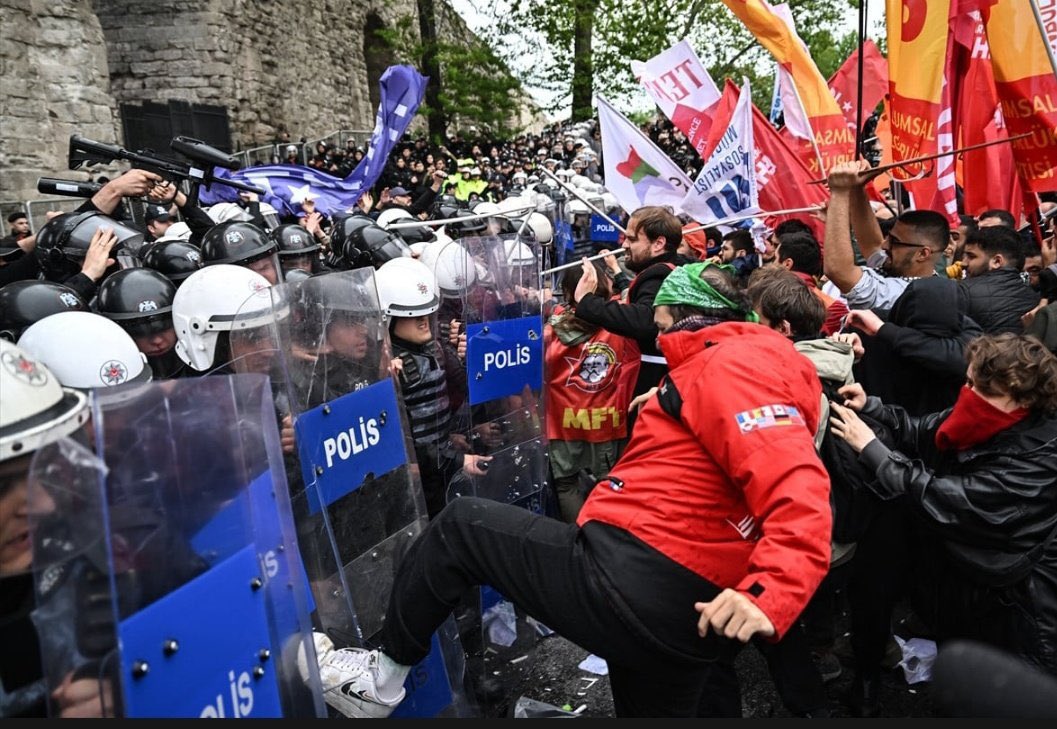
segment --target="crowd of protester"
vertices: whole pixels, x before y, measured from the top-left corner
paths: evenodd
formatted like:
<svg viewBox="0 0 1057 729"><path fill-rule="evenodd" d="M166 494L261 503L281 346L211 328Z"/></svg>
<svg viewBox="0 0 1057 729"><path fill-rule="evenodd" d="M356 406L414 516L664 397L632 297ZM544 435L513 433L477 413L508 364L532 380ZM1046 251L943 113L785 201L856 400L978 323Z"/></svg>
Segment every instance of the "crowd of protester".
<svg viewBox="0 0 1057 729"><path fill-rule="evenodd" d="M957 228L936 212L872 205L865 193L870 165L848 162L829 171L830 202L820 218L778 220L759 240L743 228L684 233L693 222L658 207L623 211L610 200L602 205L628 229L615 244L625 255L568 270L556 285L490 291L482 273L480 307L515 307L546 316L547 422L556 505L549 517L461 498L445 504L453 479L484 475L490 456L451 436L459 379L465 380L465 339L458 316L429 325L442 300L441 248L471 237L522 230L526 214L487 209L489 217L441 229L389 230L388 210L421 222L458 217L513 198L531 200L552 225L577 223L576 196L548 177L545 169L585 195L601 195L602 165L598 124L559 125L504 141L455 135L442 146L409 136L397 144L380 179L354 210L323 215L309 194L294 215L267 209L254 195L202 210L175 185L141 169L114 178L74 213L56 215L36 231L16 212L0 245L0 335L27 348L41 338L22 335L58 313L90 311L99 332L93 351L56 356L49 347L25 349L55 373L82 368L95 378L117 347L132 347L155 380L240 371L233 340L190 330L188 322L235 316L228 293L367 267L377 269L380 296L425 276L417 290L435 292L437 304L383 300L418 458L431 522L396 581L384 641L372 651L317 644L322 669L354 664L360 699L328 693L328 703L345 715L385 715L400 703L404 678L441 618L467 587L488 580L547 624L608 659L618 715L741 716L735 656L746 642L761 650L786 709L799 716L829 716L825 684L849 668L855 677L846 705L858 717L884 713L880 675L892 647L895 611L913 612L921 636L941 643L969 637L999 647L1045 673L1057 675L1057 230L1056 201L1044 200L1037 229L999 209L963 217ZM340 177L349 174L365 153L352 140L343 148L319 142L307 164ZM684 136L665 122L652 122L642 129L692 175L695 160ZM611 358L581 392L561 386L590 371L562 369L588 351ZM4 696L40 678L4 650ZM836 654L835 615L851 614L850 656ZM588 435L569 410L620 414ZM4 617L5 632L27 630L27 603L14 601ZM147 201L143 225L121 217L125 198ZM0 573L13 589L27 590L23 563ZM540 252L556 240L531 227L530 248ZM282 420L283 447L293 453L293 422ZM88 389L90 379L72 375L63 386ZM433 572L444 576L442 586L422 587ZM580 580L591 584L583 593L565 591Z"/></svg>

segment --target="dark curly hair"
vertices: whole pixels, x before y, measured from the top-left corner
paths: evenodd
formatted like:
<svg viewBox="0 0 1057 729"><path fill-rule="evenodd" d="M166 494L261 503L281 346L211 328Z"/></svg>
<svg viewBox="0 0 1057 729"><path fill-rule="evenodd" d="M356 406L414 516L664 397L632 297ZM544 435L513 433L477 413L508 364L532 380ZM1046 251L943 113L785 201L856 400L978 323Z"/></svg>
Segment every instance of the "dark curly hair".
<svg viewBox="0 0 1057 729"><path fill-rule="evenodd" d="M1057 414L1057 357L1052 353L1037 339L1030 336L1005 333L978 337L969 343L966 350L966 358L973 371L972 384L983 393L994 396L1008 395L1023 407L1049 415Z"/></svg>

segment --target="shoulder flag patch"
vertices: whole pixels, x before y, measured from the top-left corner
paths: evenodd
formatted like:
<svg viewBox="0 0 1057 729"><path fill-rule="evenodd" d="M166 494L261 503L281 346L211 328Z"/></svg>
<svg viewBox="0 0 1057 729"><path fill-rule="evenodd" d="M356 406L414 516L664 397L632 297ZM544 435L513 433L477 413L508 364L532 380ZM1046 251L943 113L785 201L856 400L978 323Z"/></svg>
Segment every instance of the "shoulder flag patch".
<svg viewBox="0 0 1057 729"><path fill-rule="evenodd" d="M771 427L794 425L805 425L805 421L796 407L785 405L773 404L737 413L735 417L740 431L744 434L760 429Z"/></svg>

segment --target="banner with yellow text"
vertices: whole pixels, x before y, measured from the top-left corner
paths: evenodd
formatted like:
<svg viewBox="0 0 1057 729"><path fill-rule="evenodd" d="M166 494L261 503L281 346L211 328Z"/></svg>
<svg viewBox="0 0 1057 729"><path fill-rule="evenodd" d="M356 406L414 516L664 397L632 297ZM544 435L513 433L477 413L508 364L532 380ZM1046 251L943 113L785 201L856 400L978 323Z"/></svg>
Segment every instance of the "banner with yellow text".
<svg viewBox="0 0 1057 729"><path fill-rule="evenodd" d="M996 88L1010 137L1029 132L1031 136L1011 143L1018 173L1028 188L1035 193L1057 191L1057 79L1042 10L1047 3L1042 0L1033 8L1027 7L1032 0L998 0L993 5L983 10ZM1037 17L1033 9L1041 12Z"/></svg>

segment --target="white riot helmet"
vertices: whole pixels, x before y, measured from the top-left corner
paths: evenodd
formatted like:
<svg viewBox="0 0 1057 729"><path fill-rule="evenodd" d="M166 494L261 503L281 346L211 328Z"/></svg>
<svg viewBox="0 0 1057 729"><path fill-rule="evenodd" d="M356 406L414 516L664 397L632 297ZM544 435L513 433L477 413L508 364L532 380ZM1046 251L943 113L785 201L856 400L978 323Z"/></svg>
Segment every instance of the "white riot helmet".
<svg viewBox="0 0 1057 729"><path fill-rule="evenodd" d="M154 240L157 242L162 242L175 241L186 242L190 239L192 232L186 222L178 221L169 226L163 235Z"/></svg>
<svg viewBox="0 0 1057 729"><path fill-rule="evenodd" d="M213 366L219 332L262 325L274 320L268 279L246 267L229 264L217 264L196 271L186 278L176 293L172 308L173 325L178 339L175 349L180 359L198 371L207 371Z"/></svg>
<svg viewBox="0 0 1057 729"><path fill-rule="evenodd" d="M570 199L565 206L565 213L570 216L582 214L590 214L591 210L586 203L579 199Z"/></svg>
<svg viewBox="0 0 1057 729"><path fill-rule="evenodd" d="M516 220L520 223L529 212L535 209L535 201L522 196L512 196L504 199L497 204L501 215L511 220Z"/></svg>
<svg viewBox="0 0 1057 729"><path fill-rule="evenodd" d="M527 227L531 230L537 241L541 245L549 245L553 240L554 232L552 223L548 217L539 212L533 212L528 216L527 223Z"/></svg>
<svg viewBox="0 0 1057 729"><path fill-rule="evenodd" d="M438 311L440 300L436 292L436 284L433 272L427 265L418 259L403 257L386 261L374 272L381 309L390 317L405 317L410 318L428 315Z"/></svg>
<svg viewBox="0 0 1057 729"><path fill-rule="evenodd" d="M230 221L252 222L252 216L249 212L235 203L229 202L221 202L207 208L204 210L217 224Z"/></svg>
<svg viewBox="0 0 1057 729"><path fill-rule="evenodd" d="M621 207L616 197L611 192L606 191L602 193L602 204L603 208L606 212L610 212Z"/></svg>
<svg viewBox="0 0 1057 729"><path fill-rule="evenodd" d="M523 266L534 265L536 261L536 257L530 245L522 241L511 239L503 240L503 246L505 261L509 266Z"/></svg>
<svg viewBox="0 0 1057 729"><path fill-rule="evenodd" d="M86 422L89 416L88 398L83 392L70 388L64 388L47 367L31 354L9 341L0 339L0 416L0 462L26 455L75 431Z"/></svg>
<svg viewBox="0 0 1057 729"><path fill-rule="evenodd" d="M460 296L462 292L474 285L477 279L475 262L471 254L457 240L444 243L438 241L428 245L419 259L434 272L438 289L443 297L454 298Z"/></svg>
<svg viewBox="0 0 1057 729"><path fill-rule="evenodd" d="M572 186L579 188L583 188L587 185L593 185L590 179L581 174L573 174L569 181Z"/></svg>
<svg viewBox="0 0 1057 729"><path fill-rule="evenodd" d="M415 221L416 219L410 212L404 209L396 207L391 207L380 212L376 221L377 225L388 230L389 225L397 222L409 220Z"/></svg>
<svg viewBox="0 0 1057 729"><path fill-rule="evenodd" d="M574 176L573 170L566 168L558 170L555 174L558 178L567 181Z"/></svg>
<svg viewBox="0 0 1057 729"><path fill-rule="evenodd" d="M71 311L52 315L28 327L18 341L19 347L42 362L63 386L84 389L113 387L129 383L144 383L152 381L152 372L144 354L140 352L133 338L114 321L95 313Z"/></svg>

